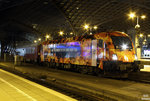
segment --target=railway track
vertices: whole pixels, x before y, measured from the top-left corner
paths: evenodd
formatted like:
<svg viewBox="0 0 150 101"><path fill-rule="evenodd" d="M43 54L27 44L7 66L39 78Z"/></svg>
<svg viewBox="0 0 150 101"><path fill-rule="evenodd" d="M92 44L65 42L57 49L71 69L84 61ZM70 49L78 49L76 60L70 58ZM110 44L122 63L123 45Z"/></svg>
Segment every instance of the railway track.
<svg viewBox="0 0 150 101"><path fill-rule="evenodd" d="M131 73L128 75L128 79L133 81L145 83L149 83L150 85L150 72L138 72L136 73Z"/></svg>

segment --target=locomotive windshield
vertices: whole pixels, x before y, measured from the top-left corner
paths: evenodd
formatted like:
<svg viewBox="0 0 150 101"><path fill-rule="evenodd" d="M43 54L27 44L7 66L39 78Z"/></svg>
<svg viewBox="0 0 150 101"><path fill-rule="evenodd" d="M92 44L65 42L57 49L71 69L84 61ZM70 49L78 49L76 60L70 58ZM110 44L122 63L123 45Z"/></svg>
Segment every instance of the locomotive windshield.
<svg viewBox="0 0 150 101"><path fill-rule="evenodd" d="M115 49L132 49L133 48L132 45L132 41L128 38L130 37L116 36L111 36L113 43L115 47Z"/></svg>

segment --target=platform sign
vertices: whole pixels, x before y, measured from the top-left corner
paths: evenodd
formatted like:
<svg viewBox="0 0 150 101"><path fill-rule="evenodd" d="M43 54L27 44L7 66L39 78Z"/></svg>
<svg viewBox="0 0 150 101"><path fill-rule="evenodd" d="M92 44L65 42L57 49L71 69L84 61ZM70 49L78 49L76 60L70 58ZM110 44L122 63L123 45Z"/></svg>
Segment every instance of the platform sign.
<svg viewBox="0 0 150 101"><path fill-rule="evenodd" d="M92 40L92 66L97 66L97 40Z"/></svg>
<svg viewBox="0 0 150 101"><path fill-rule="evenodd" d="M143 57L146 58L150 58L150 50L144 50L144 52Z"/></svg>

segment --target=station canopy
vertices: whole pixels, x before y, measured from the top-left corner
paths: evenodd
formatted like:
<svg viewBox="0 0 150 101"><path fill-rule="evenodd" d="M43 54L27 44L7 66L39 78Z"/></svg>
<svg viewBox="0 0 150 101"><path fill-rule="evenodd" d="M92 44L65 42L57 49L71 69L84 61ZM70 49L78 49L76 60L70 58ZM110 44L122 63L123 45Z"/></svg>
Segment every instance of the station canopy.
<svg viewBox="0 0 150 101"><path fill-rule="evenodd" d="M59 37L59 31L63 31L65 37L71 36L70 33L74 35L81 35L89 32L94 30L93 26L97 26L97 29L93 32L98 32L115 30L120 31L126 32L131 29L135 30L135 26L137 23L137 17L139 22L140 27L139 29L145 33L149 34L150 32L150 0L0 0L0 40L3 41L32 41L40 37L43 37L43 39L46 34L50 34L53 39L55 39ZM135 14L135 18L133 19L129 19L128 14L132 12L136 13ZM84 29L85 24L89 25L89 26L88 30ZM144 19L139 18L144 14L147 17Z"/></svg>

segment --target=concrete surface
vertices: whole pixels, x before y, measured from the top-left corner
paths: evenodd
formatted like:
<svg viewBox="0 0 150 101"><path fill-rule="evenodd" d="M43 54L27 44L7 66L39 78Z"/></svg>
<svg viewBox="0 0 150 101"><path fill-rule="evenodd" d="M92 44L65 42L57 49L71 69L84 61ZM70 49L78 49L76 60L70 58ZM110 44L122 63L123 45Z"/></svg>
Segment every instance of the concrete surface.
<svg viewBox="0 0 150 101"><path fill-rule="evenodd" d="M76 101L76 100L60 93L45 87L30 81L18 76L13 74L0 69L0 101Z"/></svg>
<svg viewBox="0 0 150 101"><path fill-rule="evenodd" d="M73 87L75 87L79 89L88 91L99 94L103 94L105 96L111 97L116 99L119 101L141 101L145 99L150 99L150 84L138 83L139 82L130 81L116 80L112 79L104 78L88 75L83 75L78 73L70 72L59 70L42 67L33 65L29 65L19 66L13 67L15 66L11 63L7 63L1 62L0 65L3 66L11 68L23 72L21 73L26 73L34 75L34 76L45 75L47 76L47 80L55 79L57 81L62 82Z"/></svg>

